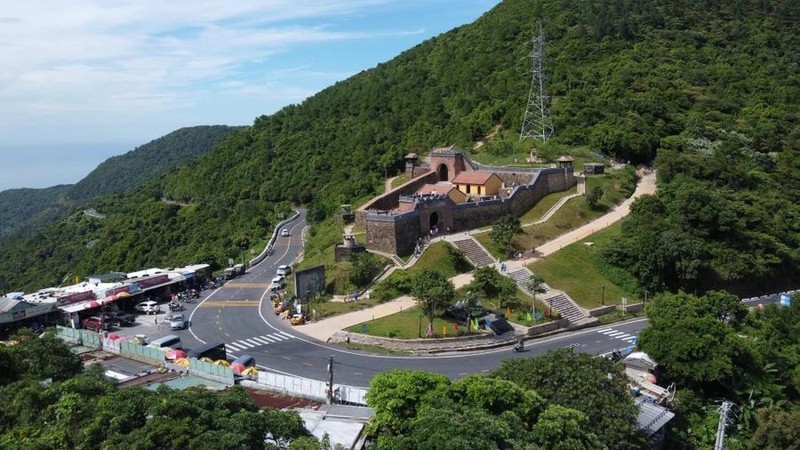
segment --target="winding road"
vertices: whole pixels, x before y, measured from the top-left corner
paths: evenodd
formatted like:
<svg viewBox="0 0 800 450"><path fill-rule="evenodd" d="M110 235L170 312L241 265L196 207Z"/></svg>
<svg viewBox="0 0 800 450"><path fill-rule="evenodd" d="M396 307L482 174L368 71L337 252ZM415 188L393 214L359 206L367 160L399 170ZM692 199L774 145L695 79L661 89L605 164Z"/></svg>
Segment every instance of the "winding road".
<svg viewBox="0 0 800 450"><path fill-rule="evenodd" d="M601 354L632 345L631 341L648 324L645 318L558 335L528 342L524 352L516 353L509 347L476 352L445 354L430 356L383 356L329 345L311 338L297 331L285 320L279 319L274 313L267 288L279 265L292 263L302 252L302 230L306 227L305 212L301 211L300 215L288 225L290 237L278 237L274 245L274 253L239 277L212 292L196 306L189 316L190 326L187 330L177 332L188 347L207 342L225 342L232 356L247 354L254 356L260 367L265 370L319 380L327 380L327 368L329 357L333 357L335 383L355 386L368 386L371 378L378 373L398 368L422 370L442 373L451 378L460 378L472 373L484 373L497 369L502 359L535 356L556 348L573 347L579 351Z"/></svg>

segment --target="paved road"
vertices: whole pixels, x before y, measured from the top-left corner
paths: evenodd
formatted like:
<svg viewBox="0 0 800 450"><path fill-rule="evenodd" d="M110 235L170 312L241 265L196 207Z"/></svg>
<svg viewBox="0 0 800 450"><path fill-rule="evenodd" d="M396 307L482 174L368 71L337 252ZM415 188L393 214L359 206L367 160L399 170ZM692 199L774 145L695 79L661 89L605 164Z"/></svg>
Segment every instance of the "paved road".
<svg viewBox="0 0 800 450"><path fill-rule="evenodd" d="M396 368L415 369L442 373L454 379L473 373L488 372L498 367L502 359L533 356L561 347L574 347L578 350L600 354L631 345L629 341L647 325L646 320L640 319L603 328L595 328L529 342L524 353L515 353L508 347L487 351L433 356L405 357L375 355L327 345L294 331L288 323L274 315L268 296L267 287L279 264L290 264L302 250L301 232L305 225L304 211L289 227L292 236L279 238L274 245L275 252L261 263L249 269L247 273L209 294L190 314L190 329L178 332L189 348L199 342L222 341L226 343L232 356L247 354L254 356L261 367L272 371L321 380L327 380L327 366L330 355L334 358L335 382L356 386L368 386L370 379L378 373Z"/></svg>

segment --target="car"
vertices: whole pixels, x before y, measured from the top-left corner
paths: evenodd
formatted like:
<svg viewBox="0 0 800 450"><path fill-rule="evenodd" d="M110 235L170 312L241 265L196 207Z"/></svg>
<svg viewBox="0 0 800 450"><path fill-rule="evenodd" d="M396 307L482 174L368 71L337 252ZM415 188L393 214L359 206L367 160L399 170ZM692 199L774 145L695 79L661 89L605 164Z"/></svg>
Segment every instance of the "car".
<svg viewBox="0 0 800 450"><path fill-rule="evenodd" d="M147 314L156 314L160 312L160 308L157 302L151 300L149 301L145 301L140 303L135 306L135 309L140 312Z"/></svg>
<svg viewBox="0 0 800 450"><path fill-rule="evenodd" d="M277 270L277 275L281 276L285 276L291 273L292 270L290 265L280 265Z"/></svg>
<svg viewBox="0 0 800 450"><path fill-rule="evenodd" d="M288 229L287 228L283 228L281 232L281 236L286 237L290 236L290 233Z"/></svg>
<svg viewBox="0 0 800 450"><path fill-rule="evenodd" d="M285 284L285 278L283 275L279 274L277 274L271 281L272 283L281 284L281 285Z"/></svg>
<svg viewBox="0 0 800 450"><path fill-rule="evenodd" d="M100 316L94 316L83 320L83 327L88 330L98 332L109 329L111 324L102 320Z"/></svg>
<svg viewBox="0 0 800 450"><path fill-rule="evenodd" d="M114 319L115 323L119 326L124 326L122 325L128 326L136 324L136 319L135 315L129 313L118 311L111 314Z"/></svg>
<svg viewBox="0 0 800 450"><path fill-rule="evenodd" d="M185 328L186 322L183 313L177 313L179 314L174 314L169 317L170 328L173 330L180 330Z"/></svg>

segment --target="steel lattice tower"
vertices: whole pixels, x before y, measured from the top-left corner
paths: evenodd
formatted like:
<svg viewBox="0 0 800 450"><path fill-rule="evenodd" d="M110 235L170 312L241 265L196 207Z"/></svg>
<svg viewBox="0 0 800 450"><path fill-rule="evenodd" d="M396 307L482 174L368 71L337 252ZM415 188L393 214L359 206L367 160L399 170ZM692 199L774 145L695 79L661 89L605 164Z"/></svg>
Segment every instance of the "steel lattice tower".
<svg viewBox="0 0 800 450"><path fill-rule="evenodd" d="M538 22L538 34L532 40L532 51L530 55L532 62L532 77L529 95L520 135L520 141L529 138L533 138L541 142L545 142L550 138L554 131L549 109L549 98L545 92L544 71L544 56L545 40L541 22Z"/></svg>

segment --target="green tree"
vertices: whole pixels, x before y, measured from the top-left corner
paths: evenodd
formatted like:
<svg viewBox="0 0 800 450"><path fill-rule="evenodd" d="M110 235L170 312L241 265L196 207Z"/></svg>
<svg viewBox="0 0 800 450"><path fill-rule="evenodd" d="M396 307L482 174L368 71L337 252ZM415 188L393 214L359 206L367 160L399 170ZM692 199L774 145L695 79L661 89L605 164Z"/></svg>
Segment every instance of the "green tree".
<svg viewBox="0 0 800 450"><path fill-rule="evenodd" d="M435 271L423 271L414 276L411 288L411 293L432 326L434 318L438 316L452 304L455 297L455 290L453 284L443 275L439 272Z"/></svg>
<svg viewBox="0 0 800 450"><path fill-rule="evenodd" d="M373 254L366 252L351 255L350 260L352 265L349 277L350 282L357 287L361 288L367 286L380 272L381 267L377 258Z"/></svg>
<svg viewBox="0 0 800 450"><path fill-rule="evenodd" d="M533 428L533 442L544 448L559 450L596 449L614 447L609 445L604 446L596 435L589 430L587 416L579 411L555 404L549 406L543 413Z"/></svg>
<svg viewBox="0 0 800 450"><path fill-rule="evenodd" d="M529 291L532 293L533 297L531 309L531 313L534 317L535 321L535 313L536 293L545 293L546 291L544 280L541 276L535 274L531 274L526 284Z"/></svg>
<svg viewBox="0 0 800 450"><path fill-rule="evenodd" d="M508 254L512 251L511 244L515 235L522 233L522 228L519 218L511 215L506 215L497 220L492 226L490 233L490 236L497 248L504 254Z"/></svg>
<svg viewBox="0 0 800 450"><path fill-rule="evenodd" d="M779 450L800 449L800 432L797 426L800 421L800 410L788 411L784 411L779 408L771 406L758 411L757 420L758 426L747 443L747 448L757 450Z"/></svg>
<svg viewBox="0 0 800 450"><path fill-rule="evenodd" d="M38 380L50 379L59 380L69 378L81 372L82 366L80 358L72 352L64 342L56 337L54 332L49 331L40 337L27 330L21 330L11 337L20 343L13 349L19 361L23 364L25 373Z"/></svg>
<svg viewBox="0 0 800 450"><path fill-rule="evenodd" d="M579 411L587 417L585 422L568 414L554 414L555 418L561 416L561 421L576 421L584 426L585 434L579 435L588 439L591 433L595 435L606 445L617 448L641 448L644 443L643 436L633 427L638 411L629 393L628 380L621 367L604 358L597 358L587 353L577 353L569 349L559 349L538 357L521 359L510 359L502 361L499 369L494 372L493 376L510 381L525 389L534 390L549 403L559 405ZM546 435L547 431L546 427L540 431Z"/></svg>
<svg viewBox="0 0 800 450"><path fill-rule="evenodd" d="M494 267L488 266L483 266L474 270L472 280L467 287L468 291L482 294L488 299L496 299L500 308L504 308L512 303L516 300L516 295L517 287L513 280L500 274Z"/></svg>
<svg viewBox="0 0 800 450"><path fill-rule="evenodd" d="M595 209L598 205L601 200L604 193L603 189L599 186L594 186L586 195L586 201L590 208Z"/></svg>
<svg viewBox="0 0 800 450"><path fill-rule="evenodd" d="M446 393L449 388L450 382L444 375L428 373L419 371L395 370L389 372L382 372L372 378L366 397L367 404L376 411L370 422L370 428L372 432L389 435L405 434L410 430L419 408L423 406L428 400Z"/></svg>

